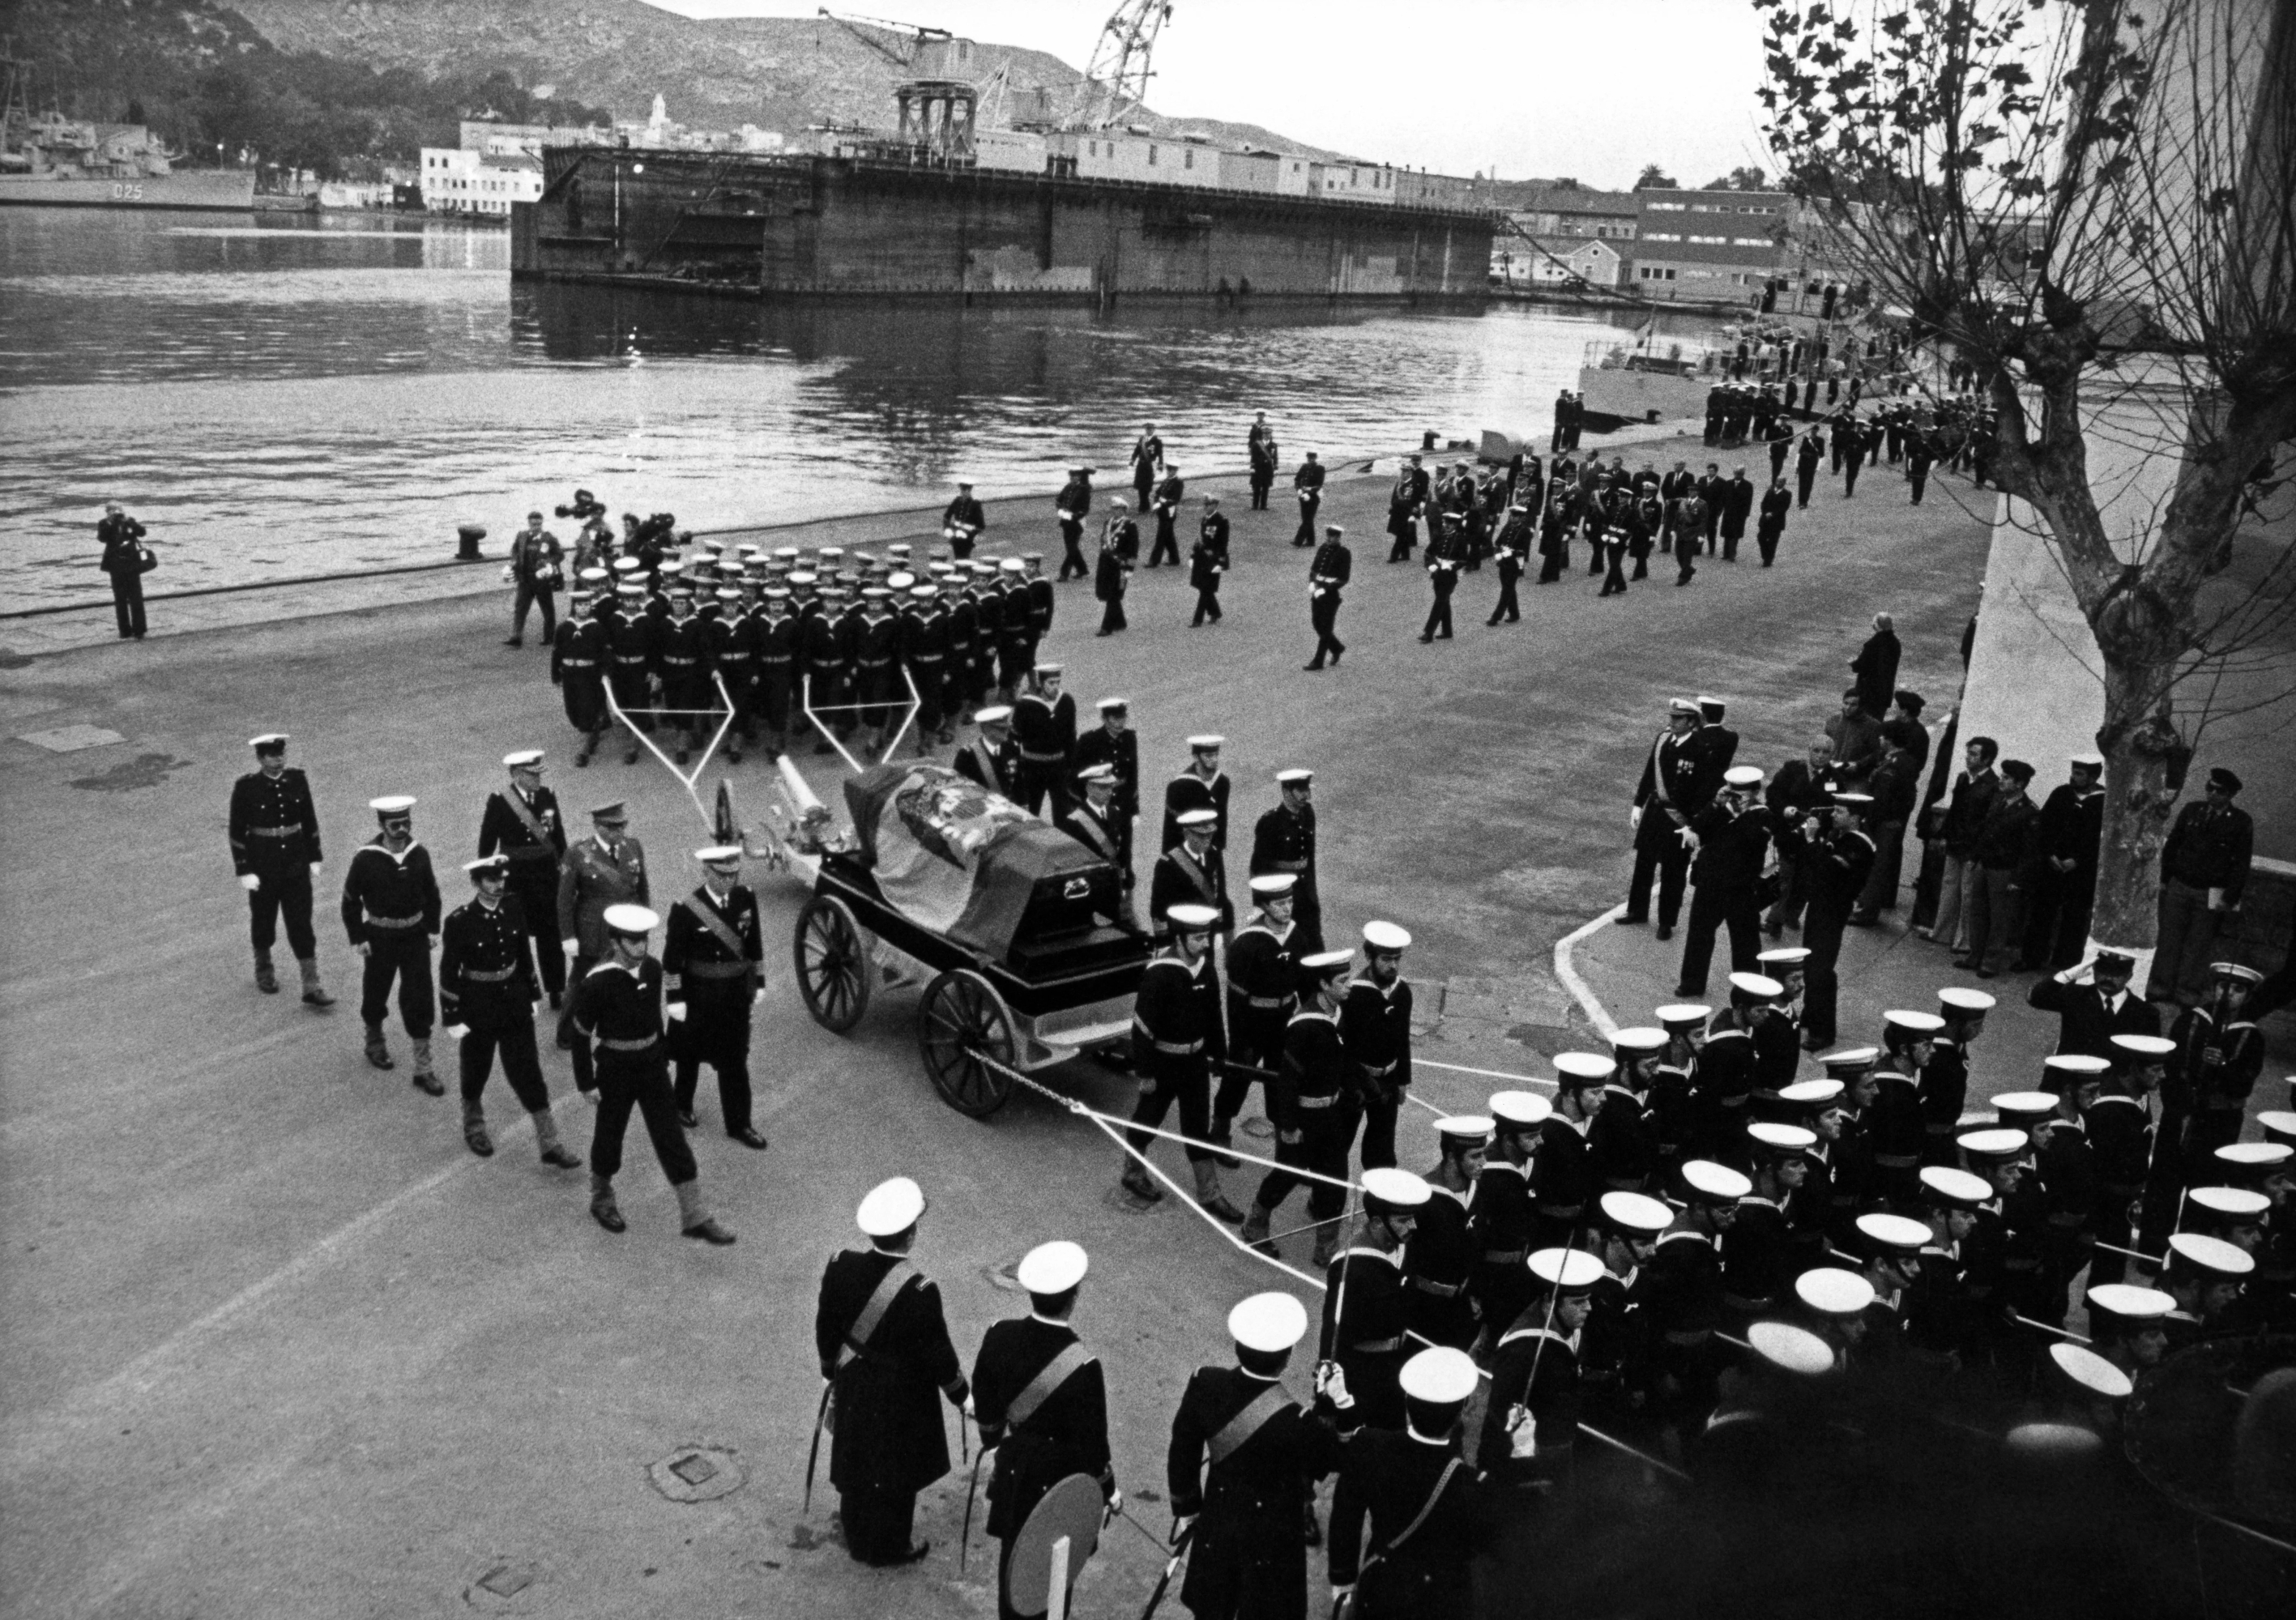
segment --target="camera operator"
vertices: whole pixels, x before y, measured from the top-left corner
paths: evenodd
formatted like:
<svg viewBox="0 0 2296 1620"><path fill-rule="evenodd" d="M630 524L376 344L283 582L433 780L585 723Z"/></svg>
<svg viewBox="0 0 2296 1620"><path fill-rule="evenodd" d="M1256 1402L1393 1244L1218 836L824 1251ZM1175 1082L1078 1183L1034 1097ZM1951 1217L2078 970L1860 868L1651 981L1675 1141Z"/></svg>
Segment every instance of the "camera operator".
<svg viewBox="0 0 2296 1620"><path fill-rule="evenodd" d="M119 502L107 503L104 516L97 527L97 536L103 548L99 566L111 578L119 638L144 640L147 627L141 576L157 567L156 558L141 543L146 533L144 526L127 514Z"/></svg>

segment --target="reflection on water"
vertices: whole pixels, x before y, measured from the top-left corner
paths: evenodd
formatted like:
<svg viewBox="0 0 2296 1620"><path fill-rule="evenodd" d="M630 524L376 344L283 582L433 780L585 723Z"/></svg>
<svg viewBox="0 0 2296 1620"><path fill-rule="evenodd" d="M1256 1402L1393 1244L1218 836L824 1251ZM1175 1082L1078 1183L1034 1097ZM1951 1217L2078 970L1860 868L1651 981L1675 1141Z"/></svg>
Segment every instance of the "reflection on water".
<svg viewBox="0 0 2296 1620"><path fill-rule="evenodd" d="M1331 461L1391 452L1431 428L1447 436L1544 421L1556 388L1573 382L1584 342L1614 329L1586 316L1511 308L1474 315L1141 306L1104 316L1083 310L829 304L784 306L510 282L502 230L363 216L218 227L210 215L0 209L0 500L10 513L8 606L99 593L91 531L104 499L126 500L165 545L154 590L444 557L459 521L484 522L499 544L528 511L588 486L616 510L676 511L682 524L709 527L937 503L960 470L988 494L1050 491L1079 458L1121 482L1125 450L1143 421L1154 419L1183 473L1240 469L1251 413L1267 411L1289 464L1311 446Z"/></svg>

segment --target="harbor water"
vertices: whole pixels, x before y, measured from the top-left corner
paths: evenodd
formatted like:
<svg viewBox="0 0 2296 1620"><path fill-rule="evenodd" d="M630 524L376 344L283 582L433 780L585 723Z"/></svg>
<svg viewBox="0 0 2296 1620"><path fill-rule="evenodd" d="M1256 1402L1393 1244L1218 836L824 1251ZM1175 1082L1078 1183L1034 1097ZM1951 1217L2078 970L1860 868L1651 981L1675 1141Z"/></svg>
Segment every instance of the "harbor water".
<svg viewBox="0 0 2296 1620"><path fill-rule="evenodd" d="M1288 471L1309 447L1335 462L1494 427L1543 430L1591 340L1627 336L1610 317L1513 306L1470 315L1311 308L977 309L875 303L785 306L511 282L501 228L367 215L281 217L21 208L0 210L0 495L7 569L0 610L105 596L92 533L106 500L119 499L147 525L160 562L152 593L444 560L459 523L482 523L496 554L527 512L589 487L615 512L675 511L681 526L705 528L939 503L963 474L988 495L1056 488L1073 462L1095 464L1103 490L1127 483L1126 453L1144 421L1153 420L1181 473L1242 469L1252 413L1267 412Z"/></svg>

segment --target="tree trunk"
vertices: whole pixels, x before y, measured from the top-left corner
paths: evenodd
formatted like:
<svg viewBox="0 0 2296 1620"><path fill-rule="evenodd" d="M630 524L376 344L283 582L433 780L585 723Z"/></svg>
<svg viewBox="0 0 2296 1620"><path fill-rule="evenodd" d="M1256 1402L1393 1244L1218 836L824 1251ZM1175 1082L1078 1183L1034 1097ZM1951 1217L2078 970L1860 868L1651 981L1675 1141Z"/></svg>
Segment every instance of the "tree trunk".
<svg viewBox="0 0 2296 1620"><path fill-rule="evenodd" d="M2101 948L2121 951L2137 958L2136 985L2143 986L2156 941L2161 855L2179 790L2170 786L2171 762L2180 762L2185 746L2174 724L2169 692L2174 666L2115 657L2108 650L2103 658L2107 714L2097 740L2105 763L2105 805L2088 954Z"/></svg>

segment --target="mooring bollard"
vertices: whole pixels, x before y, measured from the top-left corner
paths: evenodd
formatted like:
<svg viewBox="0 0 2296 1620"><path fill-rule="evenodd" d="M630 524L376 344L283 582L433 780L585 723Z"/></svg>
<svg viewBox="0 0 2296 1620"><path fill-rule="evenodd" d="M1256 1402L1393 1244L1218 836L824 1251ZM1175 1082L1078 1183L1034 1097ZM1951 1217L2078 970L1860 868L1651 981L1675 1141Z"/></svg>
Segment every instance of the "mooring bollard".
<svg viewBox="0 0 2296 1620"><path fill-rule="evenodd" d="M1437 447L1438 434L1434 430L1428 430L1423 432L1423 452L1433 452Z"/></svg>
<svg viewBox="0 0 2296 1620"><path fill-rule="evenodd" d="M457 527L459 547L455 560L460 561L476 561L482 560L480 546L488 531L481 524L465 523Z"/></svg>

